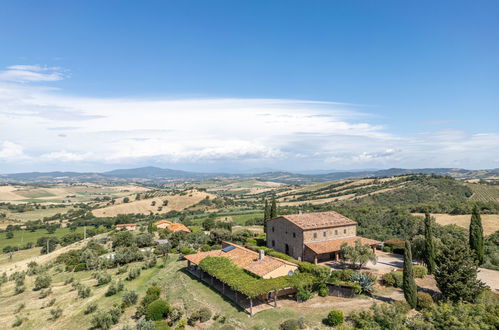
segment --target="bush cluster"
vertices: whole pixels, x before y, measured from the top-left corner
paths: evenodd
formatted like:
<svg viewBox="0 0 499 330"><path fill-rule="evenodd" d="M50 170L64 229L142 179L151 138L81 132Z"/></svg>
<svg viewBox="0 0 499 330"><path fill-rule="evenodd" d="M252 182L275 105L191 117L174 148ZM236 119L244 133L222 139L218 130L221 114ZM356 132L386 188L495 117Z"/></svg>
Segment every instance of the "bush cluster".
<svg viewBox="0 0 499 330"><path fill-rule="evenodd" d="M343 323L344 319L344 316L342 311L338 310L331 310L329 313L325 322L327 325L332 327L337 326Z"/></svg>
<svg viewBox="0 0 499 330"><path fill-rule="evenodd" d="M196 311L191 314L188 320L188 324L193 327L198 321L202 323L206 322L211 319L212 315L212 313L208 308L204 307Z"/></svg>

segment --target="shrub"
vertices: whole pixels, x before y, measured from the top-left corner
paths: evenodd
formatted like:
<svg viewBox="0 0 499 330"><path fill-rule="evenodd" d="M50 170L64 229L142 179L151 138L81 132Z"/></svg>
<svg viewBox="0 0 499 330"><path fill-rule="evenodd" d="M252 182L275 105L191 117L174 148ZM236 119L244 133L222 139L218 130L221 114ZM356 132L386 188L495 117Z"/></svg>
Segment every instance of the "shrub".
<svg viewBox="0 0 499 330"><path fill-rule="evenodd" d="M109 310L105 311L100 311L92 316L91 323L94 328L106 330L110 329L114 324L118 323L120 316L122 312L120 308L116 306L112 306Z"/></svg>
<svg viewBox="0 0 499 330"><path fill-rule="evenodd" d="M308 289L304 287L299 287L298 286L296 295L298 300L301 302L303 302L309 300L312 296L312 292Z"/></svg>
<svg viewBox="0 0 499 330"><path fill-rule="evenodd" d="M414 267L413 265L413 271L414 277L419 278L424 278L428 273L427 268L424 266L419 265L415 265Z"/></svg>
<svg viewBox="0 0 499 330"><path fill-rule="evenodd" d="M424 309L428 309L432 307L434 302L431 295L425 292L418 292L417 295L417 309L420 310Z"/></svg>
<svg viewBox="0 0 499 330"><path fill-rule="evenodd" d="M203 323L211 319L212 313L208 308L202 308L192 313L188 320L188 324L192 326L194 326L195 325L197 321Z"/></svg>
<svg viewBox="0 0 499 330"><path fill-rule="evenodd" d="M47 304L43 307L42 308L46 307L50 307L54 305L56 301L56 298L51 298L53 299L49 300Z"/></svg>
<svg viewBox="0 0 499 330"><path fill-rule="evenodd" d="M160 320L161 320L168 315L170 310L170 306L165 300L161 299L156 299L156 300L152 302L147 306L146 319L155 321Z"/></svg>
<svg viewBox="0 0 499 330"><path fill-rule="evenodd" d="M290 319L283 322L279 325L279 329L284 330L295 330L302 329L302 326L298 320L294 319Z"/></svg>
<svg viewBox="0 0 499 330"><path fill-rule="evenodd" d="M97 272L92 274L92 277L97 280L97 286L103 285L108 283L111 282L111 275L104 271L102 272Z"/></svg>
<svg viewBox="0 0 499 330"><path fill-rule="evenodd" d="M15 293L16 295L24 292L25 290L25 286L23 285L16 285L15 289Z"/></svg>
<svg viewBox="0 0 499 330"><path fill-rule="evenodd" d="M318 291L318 295L322 297L325 297L329 295L329 287L328 289L327 285L323 284L321 285L320 286Z"/></svg>
<svg viewBox="0 0 499 330"><path fill-rule="evenodd" d="M126 280L130 281L140 276L141 270L141 268L135 267L131 269L130 269L127 275Z"/></svg>
<svg viewBox="0 0 499 330"><path fill-rule="evenodd" d="M382 280L385 285L394 287L401 288L402 286L403 279L402 278L403 273L400 271L396 271L388 273L387 273L382 276Z"/></svg>
<svg viewBox="0 0 499 330"><path fill-rule="evenodd" d="M124 286L123 282L120 280L112 282L109 286L108 289L105 294L106 296L110 296L114 295L123 290Z"/></svg>
<svg viewBox="0 0 499 330"><path fill-rule="evenodd" d="M33 290L40 290L49 287L51 283L51 279L50 275L46 274L41 274L37 276L35 280L35 286Z"/></svg>
<svg viewBox="0 0 499 330"><path fill-rule="evenodd" d="M384 242L385 246L387 246L391 248L393 253L399 254L403 254L404 252L404 240L396 239L391 239Z"/></svg>
<svg viewBox="0 0 499 330"><path fill-rule="evenodd" d="M90 288L85 286L81 284L79 284L77 290L78 291L77 296L80 298L87 298L90 296L91 292Z"/></svg>
<svg viewBox="0 0 499 330"><path fill-rule="evenodd" d="M62 315L63 311L60 307L56 308L50 310L50 314L52 315L51 319L54 320L58 319L61 315Z"/></svg>
<svg viewBox="0 0 499 330"><path fill-rule="evenodd" d="M197 311L197 314L200 322L203 323L211 319L212 313L208 308L204 307Z"/></svg>
<svg viewBox="0 0 499 330"><path fill-rule="evenodd" d="M327 325L332 327L337 326L343 323L344 319L344 316L342 311L338 310L331 310L328 315L326 322Z"/></svg>
<svg viewBox="0 0 499 330"><path fill-rule="evenodd" d="M52 292L51 288L49 288L45 290L41 290L39 295L39 299L43 299L45 298L52 293Z"/></svg>
<svg viewBox="0 0 499 330"><path fill-rule="evenodd" d="M18 315L16 315L16 317L12 325L12 327L17 327L21 325L22 325L22 324L26 319L21 317Z"/></svg>
<svg viewBox="0 0 499 330"><path fill-rule="evenodd" d="M374 284L376 280L376 276L375 276L371 274L359 272L358 272L351 274L350 281L357 283L361 286L362 292L369 294L371 294L374 290Z"/></svg>
<svg viewBox="0 0 499 330"><path fill-rule="evenodd" d="M392 248L389 246L383 246L383 247L382 251L385 252L390 253L392 252Z"/></svg>
<svg viewBox="0 0 499 330"><path fill-rule="evenodd" d="M128 266L124 265L126 266L123 266L118 268L116 273L117 275L126 273L128 269Z"/></svg>
<svg viewBox="0 0 499 330"><path fill-rule="evenodd" d="M124 292L122 299L123 304L125 307L128 306L134 305L137 301L138 300L138 296L136 292L134 291L128 291Z"/></svg>
<svg viewBox="0 0 499 330"><path fill-rule="evenodd" d="M136 329L139 330L154 330L155 328L155 323L152 321L147 320L142 318L143 319L139 319L136 324Z"/></svg>
<svg viewBox="0 0 499 330"><path fill-rule="evenodd" d="M154 330L169 330L171 329L169 325L163 320L159 321L155 321L154 324Z"/></svg>
<svg viewBox="0 0 499 330"><path fill-rule="evenodd" d="M19 304L16 308L15 312L16 314L20 312L21 310L25 308L25 303L20 303L22 304Z"/></svg>
<svg viewBox="0 0 499 330"><path fill-rule="evenodd" d="M64 280L64 285L66 285L72 283L74 281L74 277L71 276L71 277L66 278L65 282Z"/></svg>
<svg viewBox="0 0 499 330"><path fill-rule="evenodd" d="M84 314L90 314L97 310L98 306L96 302L91 302L86 306L84 310Z"/></svg>

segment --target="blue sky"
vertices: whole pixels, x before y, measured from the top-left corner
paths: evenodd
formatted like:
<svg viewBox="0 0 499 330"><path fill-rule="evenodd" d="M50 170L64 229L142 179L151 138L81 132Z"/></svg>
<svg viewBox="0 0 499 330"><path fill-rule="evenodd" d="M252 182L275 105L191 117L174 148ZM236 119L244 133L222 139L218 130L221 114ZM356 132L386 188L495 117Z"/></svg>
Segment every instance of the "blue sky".
<svg viewBox="0 0 499 330"><path fill-rule="evenodd" d="M156 1L26 1L2 1L0 14L0 172L43 170L97 170L148 165L206 171L269 168L290 170L419 167L497 168L499 164L499 3L494 1Z"/></svg>

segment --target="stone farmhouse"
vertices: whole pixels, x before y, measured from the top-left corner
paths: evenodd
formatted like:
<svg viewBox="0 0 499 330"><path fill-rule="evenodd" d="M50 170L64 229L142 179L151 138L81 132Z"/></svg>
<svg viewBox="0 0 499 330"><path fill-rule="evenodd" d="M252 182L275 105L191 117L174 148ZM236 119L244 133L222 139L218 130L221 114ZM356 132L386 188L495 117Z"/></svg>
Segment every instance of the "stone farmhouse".
<svg viewBox="0 0 499 330"><path fill-rule="evenodd" d="M357 223L350 219L336 212L331 211L314 213L285 215L268 220L266 227L267 243L267 247L286 254L300 261L307 261L315 264L328 261L339 261L341 246L345 243L353 246L357 240L363 245L368 244L374 249L381 242L374 240L356 236Z"/></svg>

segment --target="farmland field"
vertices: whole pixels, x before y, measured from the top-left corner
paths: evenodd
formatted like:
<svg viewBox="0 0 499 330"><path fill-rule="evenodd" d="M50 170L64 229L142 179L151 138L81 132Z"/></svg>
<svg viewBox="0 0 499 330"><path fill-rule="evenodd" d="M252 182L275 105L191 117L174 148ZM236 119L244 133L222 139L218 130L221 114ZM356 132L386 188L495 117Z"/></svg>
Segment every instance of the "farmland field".
<svg viewBox="0 0 499 330"><path fill-rule="evenodd" d="M49 217L54 215L58 213L64 214L73 207L55 207L53 208L39 209L35 209L31 211L21 212L13 212L9 210L4 210L3 208L0 212L1 212L6 214L6 218L14 220L25 221L41 220L45 217Z"/></svg>
<svg viewBox="0 0 499 330"><path fill-rule="evenodd" d="M13 231L14 237L10 239L6 239L6 232L0 233L0 251L6 246L14 246L23 245L29 242L35 244L38 238L43 237L61 237L71 232L69 228L58 228L53 234L49 234L46 229L40 229L33 232L25 230L17 230ZM83 227L77 227L76 232L83 232Z"/></svg>
<svg viewBox="0 0 499 330"><path fill-rule="evenodd" d="M157 197L137 200L134 198L130 198L130 202L126 203L124 202L123 198L119 199L116 204L93 210L93 214L97 217L108 217L115 216L119 214L134 214L138 213L142 214L159 213L166 213L173 210L181 211L198 203L207 197L212 199L216 197L215 195L194 190L185 193L173 195L165 195L161 197ZM166 200L167 204L163 205Z"/></svg>
<svg viewBox="0 0 499 330"><path fill-rule="evenodd" d="M474 200L487 202L491 201L498 202L499 200L499 185L476 184L470 183L471 184L466 184L472 189L473 193L473 194L470 199Z"/></svg>
<svg viewBox="0 0 499 330"><path fill-rule="evenodd" d="M454 224L461 227L468 229L470 222L471 218L471 214L465 215L460 215L438 214L430 214L435 218L437 223L441 225L447 225ZM495 214L490 215L488 214L482 214L481 217L484 231L484 235L489 235L493 233L499 229L499 215ZM415 213L414 215L423 216L425 215L420 213Z"/></svg>

